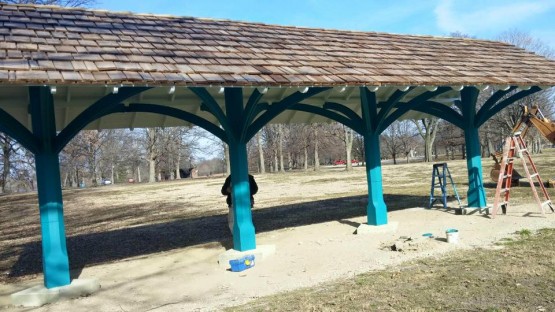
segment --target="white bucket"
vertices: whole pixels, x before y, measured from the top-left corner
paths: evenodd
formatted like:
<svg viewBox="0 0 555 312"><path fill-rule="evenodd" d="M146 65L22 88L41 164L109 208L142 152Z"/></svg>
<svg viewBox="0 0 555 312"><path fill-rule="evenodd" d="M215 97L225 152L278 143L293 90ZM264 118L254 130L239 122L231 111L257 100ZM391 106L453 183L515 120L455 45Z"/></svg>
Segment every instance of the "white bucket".
<svg viewBox="0 0 555 312"><path fill-rule="evenodd" d="M446 232L447 241L448 243L457 244L459 241L459 233L457 229L447 229Z"/></svg>

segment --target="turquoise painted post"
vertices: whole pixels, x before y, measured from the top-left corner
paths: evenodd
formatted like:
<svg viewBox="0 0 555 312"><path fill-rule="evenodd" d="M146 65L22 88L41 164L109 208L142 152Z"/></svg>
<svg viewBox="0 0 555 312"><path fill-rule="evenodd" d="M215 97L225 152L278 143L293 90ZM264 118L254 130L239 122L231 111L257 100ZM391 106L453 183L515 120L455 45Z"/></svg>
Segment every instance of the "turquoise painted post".
<svg viewBox="0 0 555 312"><path fill-rule="evenodd" d="M384 200L383 194L381 162L379 136L379 134L375 133L367 133L364 137L364 142L366 166L368 189L367 221L367 225L384 225L388 223L387 214L387 207Z"/></svg>
<svg viewBox="0 0 555 312"><path fill-rule="evenodd" d="M53 101L49 88L45 87L30 87L30 110L32 118L32 125L33 133L39 141L39 148L35 155L38 195L41 225L44 283L47 288L59 287L70 284L69 263L66 245L66 239L64 222L62 197L58 155L54 150L54 146L56 134Z"/></svg>
<svg viewBox="0 0 555 312"><path fill-rule="evenodd" d="M468 207L482 208L487 207L485 191L483 184L483 175L481 159L480 141L479 140L478 129L473 127L465 128L465 141L467 153L467 165L469 186L467 194Z"/></svg>
<svg viewBox="0 0 555 312"><path fill-rule="evenodd" d="M483 175L481 157L481 150L478 130L478 126L475 124L476 110L476 104L479 92L478 88L472 87L465 87L461 92L461 106L464 124L465 140L467 159L467 165L469 186L467 194L468 208L483 208L487 206L485 190L483 184Z"/></svg>
<svg viewBox="0 0 555 312"><path fill-rule="evenodd" d="M243 105L242 88L225 88L225 99L226 113L231 129L230 133L232 137L228 139L231 171L232 195L232 201L234 213L234 222L233 235L234 249L241 251L251 250L256 248L256 244L255 229L252 220L250 193L250 188L248 174L248 163L246 143L242 140L244 131L245 115Z"/></svg>
<svg viewBox="0 0 555 312"><path fill-rule="evenodd" d="M246 142L230 142L229 148L232 190L232 201L234 213L234 220L233 235L234 249L241 251L256 249L255 229L252 220L251 210L250 189L248 174L248 168Z"/></svg>
<svg viewBox="0 0 555 312"><path fill-rule="evenodd" d="M364 141L365 155L367 176L368 190L367 221L367 225L383 225L387 224L387 208L383 196L383 192L380 149L379 134L377 130L377 102L375 93L371 92L365 87L361 87L360 90L362 114L362 118L365 126Z"/></svg>

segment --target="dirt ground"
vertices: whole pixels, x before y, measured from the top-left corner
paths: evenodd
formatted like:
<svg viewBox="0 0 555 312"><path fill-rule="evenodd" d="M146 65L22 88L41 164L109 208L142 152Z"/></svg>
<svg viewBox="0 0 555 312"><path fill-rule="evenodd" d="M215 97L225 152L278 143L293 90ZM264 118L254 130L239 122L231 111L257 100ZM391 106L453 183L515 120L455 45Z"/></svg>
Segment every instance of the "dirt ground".
<svg viewBox="0 0 555 312"><path fill-rule="evenodd" d="M117 185L64 192L68 246L73 278L97 278L103 287L91 297L56 302L33 311L210 311L244 303L255 298L282 291L317 285L323 282L398 265L415 258L428 257L440 258L454 250L493 246L494 242L523 229L555 228L555 213L541 218L527 186L516 189L508 214L492 219L480 214L456 215L453 209L424 209L429 199L431 164L405 164L383 167L385 199L389 210L389 221L399 223L395 233L364 235L353 234L358 224L365 223L366 178L363 166L347 173L341 168L325 168L320 172L255 175L260 188L253 213L258 245L275 245L276 253L253 268L240 273L225 271L218 266L217 257L232 245L227 227L225 198L218 194L224 177L152 184ZM7 311L23 311L27 309L7 306L9 294L42 283L40 255L40 237L36 194L4 196L0 204L0 306ZM437 239L430 239L413 251L397 252L382 248L403 236L420 238L423 233L433 233ZM466 197L466 177L465 160L448 162L460 195ZM458 228L461 242L455 245L444 242L447 228ZM542 166L546 167L544 178L553 174L548 167L554 156L550 154L537 161L542 174ZM494 185L487 184L488 202L493 202ZM451 196L450 207L459 206ZM484 161L485 172L489 163Z"/></svg>

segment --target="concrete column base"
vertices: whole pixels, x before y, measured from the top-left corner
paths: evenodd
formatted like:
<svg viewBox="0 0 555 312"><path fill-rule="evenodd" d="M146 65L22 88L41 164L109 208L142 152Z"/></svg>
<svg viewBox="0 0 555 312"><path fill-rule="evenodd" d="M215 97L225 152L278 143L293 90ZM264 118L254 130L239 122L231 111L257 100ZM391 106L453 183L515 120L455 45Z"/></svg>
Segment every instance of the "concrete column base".
<svg viewBox="0 0 555 312"><path fill-rule="evenodd" d="M240 258L247 255L255 255L255 262L261 261L271 255L275 253L275 245L258 245L256 249L252 250L244 251L239 251L232 249L226 251L218 256L218 262L220 267L224 269L230 268L229 260L239 259Z"/></svg>
<svg viewBox="0 0 555 312"><path fill-rule="evenodd" d="M398 222L389 222L388 224L376 226L375 225L361 224L357 229L355 233L359 235L364 234L364 235L368 234L372 234L391 233L396 232L398 227Z"/></svg>
<svg viewBox="0 0 555 312"><path fill-rule="evenodd" d="M461 207L457 214L464 215L469 215L477 213L480 214L484 213L485 215L489 215L491 207L493 206L479 207L469 207L463 206L465 207Z"/></svg>
<svg viewBox="0 0 555 312"><path fill-rule="evenodd" d="M52 288L49 289L42 285L38 285L10 295L12 304L16 306L33 307L37 307L57 301L63 298L77 298L83 296L87 296L99 290L101 286L96 279L74 279L70 285Z"/></svg>

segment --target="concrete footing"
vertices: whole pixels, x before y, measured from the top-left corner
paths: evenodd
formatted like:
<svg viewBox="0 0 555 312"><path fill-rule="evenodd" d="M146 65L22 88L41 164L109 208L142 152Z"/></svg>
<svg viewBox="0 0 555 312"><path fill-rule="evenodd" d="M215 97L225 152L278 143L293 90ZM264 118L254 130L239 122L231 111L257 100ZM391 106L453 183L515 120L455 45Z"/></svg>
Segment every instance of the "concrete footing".
<svg viewBox="0 0 555 312"><path fill-rule="evenodd" d="M356 233L356 234L361 235L371 234L390 233L396 232L398 227L398 222L389 222L388 224L376 226L374 225L362 224L357 228Z"/></svg>
<svg viewBox="0 0 555 312"><path fill-rule="evenodd" d="M99 290L100 286L99 282L95 279L74 279L70 285L52 288L49 289L42 285L35 286L13 294L10 296L12 304L16 306L33 307L37 307L57 301L63 298L75 298L83 296L87 296Z"/></svg>
<svg viewBox="0 0 555 312"><path fill-rule="evenodd" d="M255 261L258 262L263 260L269 256L275 253L275 245L258 245L256 249L252 250L244 251L239 251L232 249L230 249L223 253L219 255L218 260L219 266L224 269L230 268L229 260L239 259L240 258L247 255L255 255Z"/></svg>
<svg viewBox="0 0 555 312"><path fill-rule="evenodd" d="M482 214L489 215L491 206L481 207L467 207L465 206L460 208L460 212L456 213L462 215L469 215L477 213L478 214Z"/></svg>

